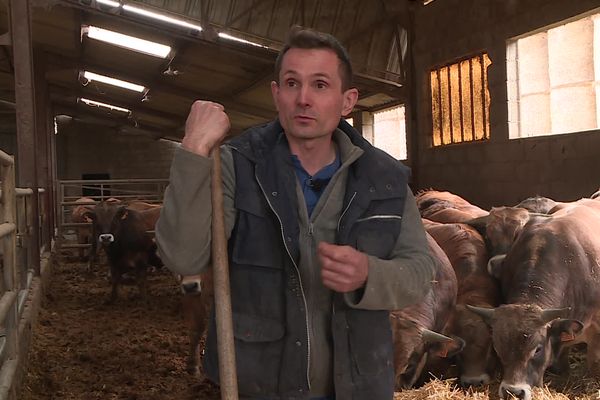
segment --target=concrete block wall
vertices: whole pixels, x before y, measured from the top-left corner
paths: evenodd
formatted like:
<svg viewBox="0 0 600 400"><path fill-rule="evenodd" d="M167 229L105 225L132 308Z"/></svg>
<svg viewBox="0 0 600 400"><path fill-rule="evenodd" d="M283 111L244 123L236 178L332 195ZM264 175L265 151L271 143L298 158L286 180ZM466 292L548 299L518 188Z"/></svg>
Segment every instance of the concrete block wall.
<svg viewBox="0 0 600 400"><path fill-rule="evenodd" d="M514 205L523 199L537 194L563 201L569 201L588 196L600 187L600 130L509 140L506 53L507 40L564 21L595 9L600 12L600 0L439 0L418 9L415 16L415 82L417 89L417 103L419 149L416 181L419 189L428 188L452 191L485 208L501 205ZM488 70L489 90L491 99L490 110L491 137L489 141L432 147L432 125L429 72L433 68L482 51L488 52L492 64Z"/></svg>
<svg viewBox="0 0 600 400"><path fill-rule="evenodd" d="M173 142L153 139L147 136L124 134L118 134L113 129L86 126L75 124L60 129L57 138L57 160L58 166L57 173L59 179L82 179L82 174L101 173L109 173L111 179L157 179L168 178L170 166L174 151L179 145Z"/></svg>

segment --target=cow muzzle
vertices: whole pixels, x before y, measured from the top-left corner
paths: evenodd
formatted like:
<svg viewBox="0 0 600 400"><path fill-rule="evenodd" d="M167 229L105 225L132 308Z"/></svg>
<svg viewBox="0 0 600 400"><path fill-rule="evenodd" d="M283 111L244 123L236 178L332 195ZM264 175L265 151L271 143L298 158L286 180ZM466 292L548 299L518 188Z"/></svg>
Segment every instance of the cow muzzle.
<svg viewBox="0 0 600 400"><path fill-rule="evenodd" d="M111 233L107 234L103 234L99 235L99 242L103 244L111 243L115 241L113 234L109 234Z"/></svg>
<svg viewBox="0 0 600 400"><path fill-rule="evenodd" d="M514 399L525 400L531 400L532 397L531 386L526 384L522 384L512 385L502 382L499 388L499 395L501 399L508 400Z"/></svg>
<svg viewBox="0 0 600 400"><path fill-rule="evenodd" d="M461 375L460 378L460 382L463 387L480 386L488 384L490 381L490 377L487 373L483 373L483 374L477 376L473 376Z"/></svg>

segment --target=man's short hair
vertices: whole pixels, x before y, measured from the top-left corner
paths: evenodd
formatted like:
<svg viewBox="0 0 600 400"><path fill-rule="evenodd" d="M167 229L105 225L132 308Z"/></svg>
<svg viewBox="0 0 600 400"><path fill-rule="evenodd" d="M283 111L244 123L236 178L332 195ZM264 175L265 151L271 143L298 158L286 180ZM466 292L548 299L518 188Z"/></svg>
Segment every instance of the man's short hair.
<svg viewBox="0 0 600 400"><path fill-rule="evenodd" d="M284 46L279 53L275 65L275 81L279 83L279 76L283 59L286 52L291 48L310 49L330 49L336 54L340 62L339 69L340 75L342 82L342 90L345 91L352 87L353 79L353 71L348 53L339 41L333 36L327 33L319 32L315 30L298 26L295 26L291 28Z"/></svg>

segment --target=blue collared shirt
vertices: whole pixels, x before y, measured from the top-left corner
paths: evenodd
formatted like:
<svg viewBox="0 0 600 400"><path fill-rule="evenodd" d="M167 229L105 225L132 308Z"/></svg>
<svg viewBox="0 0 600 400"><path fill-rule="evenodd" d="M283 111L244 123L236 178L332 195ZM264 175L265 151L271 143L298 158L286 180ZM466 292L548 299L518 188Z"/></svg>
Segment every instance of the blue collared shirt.
<svg viewBox="0 0 600 400"><path fill-rule="evenodd" d="M309 217L314 209L320 197L331 178L340 167L341 163L339 152L336 152L336 158L332 163L327 165L320 170L313 176L309 175L303 167L300 161L296 155L291 155L292 162L297 176L300 183L306 204Z"/></svg>

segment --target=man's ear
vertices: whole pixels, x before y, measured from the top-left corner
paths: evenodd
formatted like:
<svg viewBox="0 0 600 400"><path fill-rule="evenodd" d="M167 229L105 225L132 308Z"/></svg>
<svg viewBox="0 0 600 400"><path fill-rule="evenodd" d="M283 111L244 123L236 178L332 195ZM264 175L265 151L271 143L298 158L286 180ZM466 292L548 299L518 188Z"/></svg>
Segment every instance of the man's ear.
<svg viewBox="0 0 600 400"><path fill-rule="evenodd" d="M344 116L346 116L351 113L358 99L358 95L359 95L358 89L354 88L350 88L344 92L344 100L342 114Z"/></svg>
<svg viewBox="0 0 600 400"><path fill-rule="evenodd" d="M272 81L271 84L271 91L273 99L275 105L277 110L278 110L278 103L279 85L276 81Z"/></svg>

